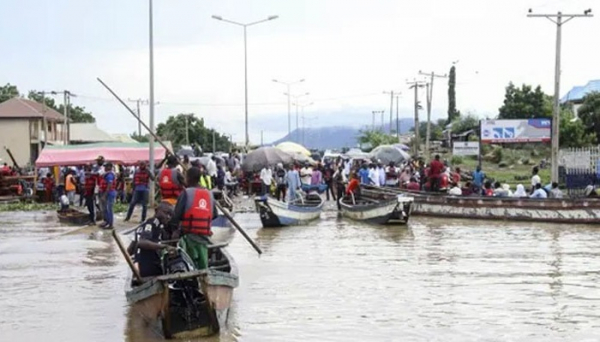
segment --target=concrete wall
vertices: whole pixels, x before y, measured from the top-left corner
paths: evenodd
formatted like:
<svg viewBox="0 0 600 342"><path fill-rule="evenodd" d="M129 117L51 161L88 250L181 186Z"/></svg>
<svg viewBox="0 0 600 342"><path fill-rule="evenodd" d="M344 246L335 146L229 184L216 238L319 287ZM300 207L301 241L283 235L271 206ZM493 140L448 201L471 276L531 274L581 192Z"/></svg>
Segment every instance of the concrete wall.
<svg viewBox="0 0 600 342"><path fill-rule="evenodd" d="M4 146L8 146L20 167L30 163L30 143L29 119L0 119L0 158L2 158L1 164L5 162L12 166L12 162L9 156L5 151Z"/></svg>

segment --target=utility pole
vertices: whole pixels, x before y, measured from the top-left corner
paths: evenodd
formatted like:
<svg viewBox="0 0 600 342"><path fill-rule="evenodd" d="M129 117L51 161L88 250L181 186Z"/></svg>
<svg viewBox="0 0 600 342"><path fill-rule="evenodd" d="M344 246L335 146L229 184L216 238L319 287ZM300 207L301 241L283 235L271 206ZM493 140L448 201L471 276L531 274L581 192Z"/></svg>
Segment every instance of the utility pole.
<svg viewBox="0 0 600 342"><path fill-rule="evenodd" d="M418 88L424 87L424 82L413 80L415 81L407 83L411 85L408 89L414 89L414 123L415 137L413 143L414 154L416 158L418 155L420 144L419 127L420 129L419 116L419 109L418 92Z"/></svg>
<svg viewBox="0 0 600 342"><path fill-rule="evenodd" d="M44 149L47 145L48 137L48 123L47 119L46 114L47 109L45 101L45 92L41 92L42 98L42 113L43 117L44 133Z"/></svg>
<svg viewBox="0 0 600 342"><path fill-rule="evenodd" d="M400 91L389 91L391 92L384 91L383 94L390 94L390 109L389 125L388 134L391 135L392 133L393 112L393 109L394 95L398 95L402 93ZM382 130L383 132L383 127Z"/></svg>
<svg viewBox="0 0 600 342"><path fill-rule="evenodd" d="M263 137L263 132L265 131L261 130L261 147L262 147L264 142Z"/></svg>
<svg viewBox="0 0 600 342"><path fill-rule="evenodd" d="M400 141L400 131L399 112L399 97L397 94L396 99L396 136L398 140L398 144Z"/></svg>
<svg viewBox="0 0 600 342"><path fill-rule="evenodd" d="M310 95L310 93L306 92L306 93L298 95L291 95L290 93L286 93L283 95L287 95L293 97L295 102L294 104L296 108L296 137L295 142L298 143L300 142L299 122L298 100L299 98Z"/></svg>
<svg viewBox="0 0 600 342"><path fill-rule="evenodd" d="M216 137L215 130L213 130L212 135L212 146L213 154L217 153L216 152Z"/></svg>
<svg viewBox="0 0 600 342"><path fill-rule="evenodd" d="M288 108L288 137L290 136L291 132L291 86L295 84L301 83L305 81L305 79L301 79L293 82L286 82L275 79L271 80L276 83L284 84L287 88L287 92Z"/></svg>
<svg viewBox="0 0 600 342"><path fill-rule="evenodd" d="M154 55L153 32L153 0L149 0L149 127L150 131L149 138L149 158L150 174L155 175L154 140L154 135L155 131L154 122ZM150 182L149 195L149 202L150 206L154 206L155 198L155 182Z"/></svg>
<svg viewBox="0 0 600 342"><path fill-rule="evenodd" d="M190 145L189 140L189 127L188 129L189 121L189 115L186 115L185 118L185 129L186 145Z"/></svg>
<svg viewBox="0 0 600 342"><path fill-rule="evenodd" d="M426 97L427 105L427 120L426 137L425 152L428 159L430 158L430 141L431 119L432 99L434 79L437 78L445 78L449 77L446 74L442 75L435 74L433 71L429 73L425 73L419 70L420 75L430 76L430 81L427 85Z"/></svg>
<svg viewBox="0 0 600 342"><path fill-rule="evenodd" d="M383 117L384 111L382 110L378 111L372 111L373 118L372 119L372 131L373 131L377 130L375 128L375 115L377 114L381 114L383 119Z"/></svg>
<svg viewBox="0 0 600 342"><path fill-rule="evenodd" d="M560 109L559 105L560 87L560 77L561 53L562 25L575 18L582 17L593 17L591 9L586 10L581 14L563 14L561 11L556 14L532 14L532 10L530 8L527 17L544 17L556 24L557 29L556 36L555 76L554 87L554 99L552 123L551 164L552 169L551 178L552 182L558 182L558 159L560 128Z"/></svg>

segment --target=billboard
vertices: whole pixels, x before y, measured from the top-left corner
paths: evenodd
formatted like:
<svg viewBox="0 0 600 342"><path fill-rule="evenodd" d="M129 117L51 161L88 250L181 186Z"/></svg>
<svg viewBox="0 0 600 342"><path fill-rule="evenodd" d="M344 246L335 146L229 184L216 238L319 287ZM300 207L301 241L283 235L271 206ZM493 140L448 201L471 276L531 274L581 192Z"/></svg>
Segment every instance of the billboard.
<svg viewBox="0 0 600 342"><path fill-rule="evenodd" d="M484 143L517 143L540 142L551 142L551 125L552 120L549 117L544 119L505 120L481 120L481 141Z"/></svg>
<svg viewBox="0 0 600 342"><path fill-rule="evenodd" d="M452 154L458 156L475 156L479 155L479 142L475 141L476 142L467 141L469 142L456 141L454 142L453 143L453 149Z"/></svg>

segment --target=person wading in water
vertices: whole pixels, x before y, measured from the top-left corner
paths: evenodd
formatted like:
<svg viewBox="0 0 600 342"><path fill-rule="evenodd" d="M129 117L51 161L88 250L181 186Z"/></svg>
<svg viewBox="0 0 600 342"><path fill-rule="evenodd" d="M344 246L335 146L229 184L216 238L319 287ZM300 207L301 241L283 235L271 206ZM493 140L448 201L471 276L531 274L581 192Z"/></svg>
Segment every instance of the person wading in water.
<svg viewBox="0 0 600 342"><path fill-rule="evenodd" d="M175 205L178 197L184 189L185 182L183 177L181 173L176 169L177 164L177 160L175 156L169 156L167 159L167 166L160 171L159 178L159 185L161 193L162 200L167 202L172 205Z"/></svg>
<svg viewBox="0 0 600 342"><path fill-rule="evenodd" d="M196 268L200 270L208 268L208 245L210 242L208 238L212 235L211 226L212 220L218 216L214 198L212 193L199 185L200 179L200 169L193 167L186 172L186 180L191 186L184 190L177 200L171 224L179 224L180 229L182 236L179 242L179 246L191 257L195 264Z"/></svg>

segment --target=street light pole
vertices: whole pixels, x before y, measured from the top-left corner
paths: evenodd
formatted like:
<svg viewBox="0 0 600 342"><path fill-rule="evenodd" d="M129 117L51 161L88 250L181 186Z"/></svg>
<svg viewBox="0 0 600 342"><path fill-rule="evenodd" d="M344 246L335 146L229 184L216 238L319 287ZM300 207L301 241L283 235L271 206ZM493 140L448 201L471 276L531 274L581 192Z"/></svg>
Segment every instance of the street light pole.
<svg viewBox="0 0 600 342"><path fill-rule="evenodd" d="M558 156L560 137L560 108L559 104L560 88L560 75L561 55L562 25L574 18L581 17L593 17L591 9L585 10L583 14L564 14L560 12L556 14L532 14L532 10L530 8L527 17L545 17L557 25L556 42L555 70L554 91L553 115L552 120L552 149L551 157L552 171L551 176L552 182L558 182Z"/></svg>
<svg viewBox="0 0 600 342"><path fill-rule="evenodd" d="M247 27L268 21L273 20L278 18L278 16L270 16L266 19L254 22L248 23L241 23L222 18L221 16L213 15L212 18L221 21L243 27L244 37L244 73L245 95L245 146L246 150L248 149L249 141L248 113L248 86L247 63Z"/></svg>
<svg viewBox="0 0 600 342"><path fill-rule="evenodd" d="M305 81L305 79L301 79L293 82L285 82L275 79L271 80L276 83L284 84L287 88L287 92L288 106L288 136L290 136L291 132L291 95L290 97L291 91L291 86Z"/></svg>
<svg viewBox="0 0 600 342"><path fill-rule="evenodd" d="M302 97L310 95L308 92L303 94L297 95L292 95L289 93L285 93L284 95L292 96L290 97L294 98L294 100L296 108L296 143L299 143L300 139L299 124L298 105L298 99Z"/></svg>
<svg viewBox="0 0 600 342"><path fill-rule="evenodd" d="M154 68L154 58L153 35L153 0L149 0L149 84L149 127L150 131L149 138L149 154L150 174L155 175L154 143ZM149 194L150 206L154 206L155 191L154 182L150 182L150 190Z"/></svg>

